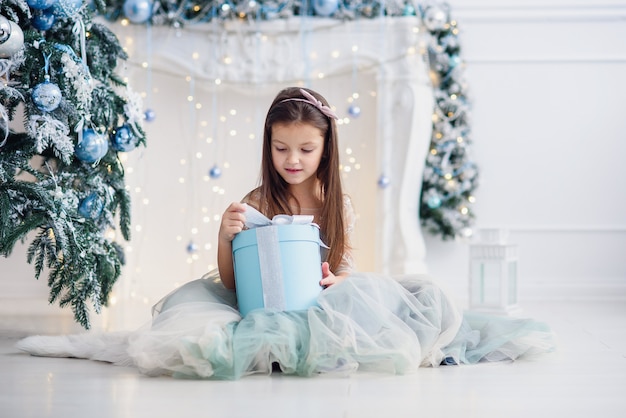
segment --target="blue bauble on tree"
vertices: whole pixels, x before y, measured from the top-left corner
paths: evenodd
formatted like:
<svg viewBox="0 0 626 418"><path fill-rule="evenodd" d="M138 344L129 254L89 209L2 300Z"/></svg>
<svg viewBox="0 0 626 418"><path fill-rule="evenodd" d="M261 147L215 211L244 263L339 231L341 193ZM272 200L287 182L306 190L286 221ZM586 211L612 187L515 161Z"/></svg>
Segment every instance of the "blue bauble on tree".
<svg viewBox="0 0 626 418"><path fill-rule="evenodd" d="M147 122L151 122L155 120L156 119L156 115L155 111L151 109L147 109L144 114L145 119Z"/></svg>
<svg viewBox="0 0 626 418"><path fill-rule="evenodd" d="M62 97L61 91L57 85L49 81L50 77L46 74L44 83L41 83L34 87L31 96L33 102L39 110L46 112L54 111L60 104Z"/></svg>
<svg viewBox="0 0 626 418"><path fill-rule="evenodd" d="M431 209L435 209L439 208L442 204L442 200L441 199L438 195L434 194L433 194L427 198L427 206Z"/></svg>
<svg viewBox="0 0 626 418"><path fill-rule="evenodd" d="M123 7L124 13L127 18L132 22L137 24L145 22L149 20L152 15L153 4L153 0L125 0Z"/></svg>
<svg viewBox="0 0 626 418"><path fill-rule="evenodd" d="M83 131L83 137L81 142L75 147L75 154L78 159L84 162L90 163L94 163L104 157L108 151L109 145L108 138L104 135L97 132L92 129L87 129Z"/></svg>
<svg viewBox="0 0 626 418"><path fill-rule="evenodd" d="M102 198L95 192L92 192L85 198L81 201L79 205L78 212L82 217L96 220L95 219L99 218L102 213L104 206Z"/></svg>
<svg viewBox="0 0 626 418"><path fill-rule="evenodd" d="M57 0L27 0L27 4L33 9L44 10L42 9L47 9L51 7L59 1Z"/></svg>
<svg viewBox="0 0 626 418"><path fill-rule="evenodd" d="M327 17L332 15L338 8L339 4L338 0L313 0L313 8L316 14L319 16Z"/></svg>
<svg viewBox="0 0 626 418"><path fill-rule="evenodd" d="M115 130L111 136L112 147L117 151L126 152L131 151L136 148L137 144L137 139L134 134L130 126L126 124Z"/></svg>
<svg viewBox="0 0 626 418"><path fill-rule="evenodd" d="M54 13L52 8L44 10L35 10L32 14L31 22L33 26L38 30L43 31L50 29L53 25L55 21L56 17Z"/></svg>
<svg viewBox="0 0 626 418"><path fill-rule="evenodd" d="M71 17L75 16L83 5L83 0L57 0L53 7L53 13L59 17Z"/></svg>

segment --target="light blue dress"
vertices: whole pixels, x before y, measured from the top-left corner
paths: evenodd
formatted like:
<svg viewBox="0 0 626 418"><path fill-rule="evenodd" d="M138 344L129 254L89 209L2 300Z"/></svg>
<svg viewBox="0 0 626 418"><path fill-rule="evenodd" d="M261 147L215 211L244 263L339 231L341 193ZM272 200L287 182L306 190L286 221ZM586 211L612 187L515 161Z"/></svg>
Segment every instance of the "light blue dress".
<svg viewBox="0 0 626 418"><path fill-rule="evenodd" d="M461 314L444 292L427 277L419 276L388 277L370 273L357 273L319 293L318 306L300 311L283 312L258 309L242 318L237 311L235 293L223 287L215 271L202 279L190 282L168 295L155 306L155 315L150 327L133 333L128 339L128 353L137 367L147 375L171 374L175 377L225 379L235 379L254 373L270 373L278 368L284 373L309 376L321 373L349 373L362 370L398 374L415 372L419 367L515 359L521 356L551 351L554 347L552 332L547 325L530 319L521 319L482 314Z"/></svg>

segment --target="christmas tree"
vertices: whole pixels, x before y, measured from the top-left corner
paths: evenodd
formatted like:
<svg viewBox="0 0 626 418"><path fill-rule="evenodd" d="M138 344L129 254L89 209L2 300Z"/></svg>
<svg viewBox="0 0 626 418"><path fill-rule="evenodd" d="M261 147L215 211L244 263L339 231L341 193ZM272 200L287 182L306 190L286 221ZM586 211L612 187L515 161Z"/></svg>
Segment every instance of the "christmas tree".
<svg viewBox="0 0 626 418"><path fill-rule="evenodd" d="M130 236L130 198L125 186L124 171L118 155L146 142L142 124L144 116L140 99L116 72L117 65L127 58L116 37L105 25L94 21L95 13L106 13L106 0L85 1L79 0L2 0L0 8L0 254L8 256L19 241L29 241L27 261L33 265L37 279L46 270L50 291L49 302L71 307L76 321L86 328L90 328L89 301L97 314L106 303L109 293L120 275L124 257L122 247L114 240L116 225L126 241Z"/></svg>

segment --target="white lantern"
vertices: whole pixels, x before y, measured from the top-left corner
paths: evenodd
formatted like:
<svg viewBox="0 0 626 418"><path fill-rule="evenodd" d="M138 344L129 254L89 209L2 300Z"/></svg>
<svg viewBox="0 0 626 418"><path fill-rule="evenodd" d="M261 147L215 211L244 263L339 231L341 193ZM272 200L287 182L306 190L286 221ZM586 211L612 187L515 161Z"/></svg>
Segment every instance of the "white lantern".
<svg viewBox="0 0 626 418"><path fill-rule="evenodd" d="M470 244L470 310L509 315L515 314L519 312L517 289L518 285L518 249L516 245L506 243L506 231L496 229L480 230L478 242Z"/></svg>

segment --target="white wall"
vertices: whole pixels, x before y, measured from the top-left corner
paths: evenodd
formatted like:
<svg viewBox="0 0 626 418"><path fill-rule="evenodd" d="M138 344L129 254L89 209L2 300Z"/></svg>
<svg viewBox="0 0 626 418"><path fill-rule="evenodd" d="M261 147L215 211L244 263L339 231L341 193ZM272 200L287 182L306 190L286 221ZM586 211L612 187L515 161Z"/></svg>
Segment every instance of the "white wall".
<svg viewBox="0 0 626 418"><path fill-rule="evenodd" d="M478 226L510 229L510 241L519 244L522 305L524 298L625 297L626 265L626 195L624 191L626 168L624 164L626 119L623 114L623 98L626 93L626 1L608 1L597 7L592 1L451 1L462 32L461 38L473 103L474 158L482 171L476 206ZM441 243L438 239L427 238L428 260L432 273L459 287L464 283L467 269L467 247L461 243Z"/></svg>
<svg viewBox="0 0 626 418"><path fill-rule="evenodd" d="M596 7L592 2L532 1L450 1L459 24L473 106L473 156L481 171L476 207L477 227L498 227L510 229L510 241L520 245L521 303L531 298L558 299L588 296L626 298L626 225L624 183L626 169L621 162L626 146L622 138L626 123L622 113L626 84L622 76L626 62L626 2L612 1ZM148 307L161 295L207 270L214 262L213 237L218 223L197 217L203 206L211 219L231 200L238 200L257 180L260 130L265 111L278 86L263 86L252 98L235 90L219 100L217 113L211 110L214 97L203 83L190 84L166 74L153 74L149 84L144 73L132 66L128 69L136 91L151 85L156 89L148 95L148 104L157 110L157 120L146 128L153 139L146 150L129 154L128 182L134 197L135 235L129 246L129 263L115 291L117 298L126 302L115 313L116 323L134 324L148 318ZM361 118L349 126L342 126L342 145L353 148L362 170L345 181L348 191L356 196L357 210L362 214L357 233L358 260L362 270L372 269L371 207L367 203L378 196L375 146L364 139L376 131L376 98L364 95ZM46 304L47 290L44 278L36 282L20 248L9 259L0 259L0 315L17 310L46 313L59 312ZM468 251L466 242L445 242L426 234L427 261L430 272L448 285L462 302L467 292ZM332 103L341 103L351 92L353 80L348 70L344 76L315 82L311 86L325 93ZM204 172L215 163L230 163L220 180L191 180L190 173ZM190 237L200 246L199 261L189 262L185 248ZM357 77L363 92L376 87L375 75L368 73ZM201 97L203 112L192 112L185 100L190 93ZM204 118L210 123L192 133L188 127L193 118ZM246 116L228 114L247 100ZM234 128L237 138L257 135L247 143L228 138ZM215 132L211 121L225 115ZM227 139L206 143L208 135ZM197 134L196 145L190 147L186 141ZM197 236L189 233L193 226L200 228ZM39 300L39 306L23 302Z"/></svg>

